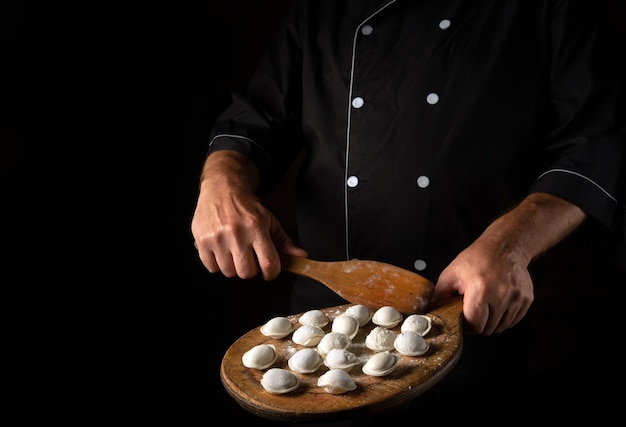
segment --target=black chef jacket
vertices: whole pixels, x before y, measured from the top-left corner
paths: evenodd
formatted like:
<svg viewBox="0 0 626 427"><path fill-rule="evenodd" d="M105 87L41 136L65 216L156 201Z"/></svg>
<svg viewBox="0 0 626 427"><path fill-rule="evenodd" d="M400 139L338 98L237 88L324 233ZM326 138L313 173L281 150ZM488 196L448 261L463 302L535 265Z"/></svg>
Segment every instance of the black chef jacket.
<svg viewBox="0 0 626 427"><path fill-rule="evenodd" d="M416 271L435 282L442 269L495 219L530 192L548 192L574 203L599 222L610 227L615 221L624 133L624 119L618 116L618 88L598 59L601 22L590 2L577 0L410 1L406 0L297 1L244 92L235 95L232 104L214 125L209 151L232 149L248 154L260 169L265 190L280 181L289 165L303 149L305 154L297 182L297 218L299 242L312 258L323 260L376 259ZM319 309L321 302L310 302Z"/></svg>

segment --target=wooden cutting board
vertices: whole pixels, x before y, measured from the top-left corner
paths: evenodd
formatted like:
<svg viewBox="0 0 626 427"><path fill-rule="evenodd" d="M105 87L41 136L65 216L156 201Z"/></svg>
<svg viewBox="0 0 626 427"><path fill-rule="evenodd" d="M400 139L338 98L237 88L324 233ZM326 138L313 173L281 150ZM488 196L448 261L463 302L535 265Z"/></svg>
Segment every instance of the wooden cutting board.
<svg viewBox="0 0 626 427"><path fill-rule="evenodd" d="M432 329L425 337L430 347L427 353L421 356L403 356L394 351L399 357L399 363L392 373L383 377L376 377L363 374L359 364L349 372L357 385L356 390L339 395L330 394L316 385L318 377L329 369L323 365L314 374L297 374L300 378L300 386L295 391L280 395L268 393L262 386L260 381L265 371L245 367L242 362L242 354L256 345L266 343L275 345L279 356L273 367L289 369L287 361L291 354L303 347L290 340L291 334L281 339L275 339L261 335L260 326L248 332L232 344L223 357L220 372L222 382L227 392L246 410L258 416L271 420L293 422L332 421L360 417L389 410L417 397L437 383L455 366L461 354L463 341L462 326L462 297L455 297L422 313L432 318ZM376 326L370 322L360 329L349 350L362 360L375 353L365 346L365 336ZM322 309L331 320L344 312L351 304ZM298 328L300 314L287 316ZM400 334L400 324L392 330ZM323 330L330 331L330 324Z"/></svg>

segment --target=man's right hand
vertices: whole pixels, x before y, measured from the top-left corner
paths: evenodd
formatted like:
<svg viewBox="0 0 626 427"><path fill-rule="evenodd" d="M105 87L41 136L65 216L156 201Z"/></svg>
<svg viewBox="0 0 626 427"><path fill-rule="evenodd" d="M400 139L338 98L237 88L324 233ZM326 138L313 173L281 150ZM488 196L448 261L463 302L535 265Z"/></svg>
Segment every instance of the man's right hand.
<svg viewBox="0 0 626 427"><path fill-rule="evenodd" d="M265 280L271 280L277 277L281 270L279 252L296 256L307 256L307 252L296 246L284 230L273 213L266 208L255 194L258 183L257 171L253 163L240 153L225 150L212 153L207 159L203 170L198 199L191 225L192 232L200 259L209 272L214 273L220 272L228 277L252 278L260 272Z"/></svg>

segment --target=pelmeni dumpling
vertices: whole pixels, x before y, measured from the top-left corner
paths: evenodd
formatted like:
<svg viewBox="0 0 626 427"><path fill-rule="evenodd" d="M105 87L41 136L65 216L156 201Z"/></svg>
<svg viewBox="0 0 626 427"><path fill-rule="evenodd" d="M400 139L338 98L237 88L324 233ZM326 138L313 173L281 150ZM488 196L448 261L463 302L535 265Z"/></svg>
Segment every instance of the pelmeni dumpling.
<svg viewBox="0 0 626 427"><path fill-rule="evenodd" d="M417 356L425 354L429 350L429 345L421 335L411 331L400 332L394 342L394 348L401 354L409 356Z"/></svg>
<svg viewBox="0 0 626 427"><path fill-rule="evenodd" d="M363 373L372 376L384 376L390 374L396 367L398 362L398 358L393 354L388 351L379 352L370 357L363 366L362 369Z"/></svg>
<svg viewBox="0 0 626 427"><path fill-rule="evenodd" d="M265 369L272 365L277 360L277 351L275 346L271 344L259 344L246 351L242 356L243 365L249 368L259 369L260 370Z"/></svg>
<svg viewBox="0 0 626 427"><path fill-rule="evenodd" d="M360 327L364 327L371 320L372 316L372 312L367 306L360 304L356 304L347 308L344 314L354 317L358 320Z"/></svg>
<svg viewBox="0 0 626 427"><path fill-rule="evenodd" d="M432 324L432 319L428 316L417 314L412 314L405 318L401 326L401 332L409 331L413 331L419 335L424 336L431 330Z"/></svg>
<svg viewBox="0 0 626 427"><path fill-rule="evenodd" d="M280 368L272 368L265 372L260 382L264 389L270 393L275 394L282 394L290 392L298 388L300 381L298 376L294 373L288 370Z"/></svg>
<svg viewBox="0 0 626 427"><path fill-rule="evenodd" d="M327 325L330 321L329 317L321 310L317 309L313 309L304 313L300 316L298 320L301 325L307 325L316 326L322 328Z"/></svg>
<svg viewBox="0 0 626 427"><path fill-rule="evenodd" d="M356 336L359 330L359 321L354 317L343 314L345 315L340 315L335 318L332 323L331 330L333 332L343 333L343 334L347 335L352 339Z"/></svg>
<svg viewBox="0 0 626 427"><path fill-rule="evenodd" d="M323 363L324 359L314 348L303 348L294 353L288 360L288 365L291 370L300 373L307 374L315 372Z"/></svg>
<svg viewBox="0 0 626 427"><path fill-rule="evenodd" d="M402 321L403 315L395 307L389 306L383 306L375 311L372 317L372 322L377 325L387 328L391 329L398 325Z"/></svg>
<svg viewBox="0 0 626 427"><path fill-rule="evenodd" d="M317 386L324 388L326 392L333 394L342 394L357 388L356 384L348 372L342 369L330 369L325 373L318 378Z"/></svg>
<svg viewBox="0 0 626 427"><path fill-rule="evenodd" d="M279 339L284 337L291 333L294 329L294 326L288 318L280 316L278 316L271 319L267 322L261 327L260 331L263 335L271 337L275 339Z"/></svg>
<svg viewBox="0 0 626 427"><path fill-rule="evenodd" d="M388 351L394 349L394 342L396 338L397 334L393 331L384 327L376 326L371 330L365 338L365 343L366 347L372 350L377 351Z"/></svg>
<svg viewBox="0 0 626 427"><path fill-rule="evenodd" d="M335 348L341 349L345 349L349 347L352 343L352 339L347 335L342 333L336 332L330 332L324 335L318 344L317 347L318 352L323 356L324 356L331 350Z"/></svg>
<svg viewBox="0 0 626 427"><path fill-rule="evenodd" d="M324 363L328 368L333 369L342 369L348 371L358 364L359 361L355 354L345 349L339 349L335 348L330 350L324 359Z"/></svg>
<svg viewBox="0 0 626 427"><path fill-rule="evenodd" d="M294 331L292 336L292 340L294 343L308 347L312 347L317 345L325 334L324 330L317 326L309 325L303 325Z"/></svg>

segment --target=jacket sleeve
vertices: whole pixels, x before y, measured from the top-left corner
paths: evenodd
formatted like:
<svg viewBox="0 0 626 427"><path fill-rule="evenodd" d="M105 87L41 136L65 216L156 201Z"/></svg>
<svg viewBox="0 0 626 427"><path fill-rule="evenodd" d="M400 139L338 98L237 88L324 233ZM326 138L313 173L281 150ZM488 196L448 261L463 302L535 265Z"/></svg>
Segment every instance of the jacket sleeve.
<svg viewBox="0 0 626 427"><path fill-rule="evenodd" d="M544 192L553 194L571 202L583 209L589 216L610 227L617 227L620 220L620 210L624 203L625 110L624 71L619 69L618 59L624 48L624 43L616 34L605 31L610 20L598 3L571 1L556 2L553 18L548 29L552 43L549 76L549 93L551 98L550 125L548 132L548 142L544 148L546 162L542 172L531 187L529 192Z"/></svg>
<svg viewBox="0 0 626 427"><path fill-rule="evenodd" d="M302 149L302 140L300 136L301 108L301 50L298 39L297 26L297 2L294 3L285 20L275 34L250 81L242 92L233 94L231 105L217 119L212 129L208 155L214 151L227 149L239 151L251 158L259 170L260 182L260 193L281 182L286 171Z"/></svg>

